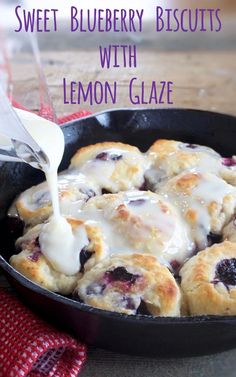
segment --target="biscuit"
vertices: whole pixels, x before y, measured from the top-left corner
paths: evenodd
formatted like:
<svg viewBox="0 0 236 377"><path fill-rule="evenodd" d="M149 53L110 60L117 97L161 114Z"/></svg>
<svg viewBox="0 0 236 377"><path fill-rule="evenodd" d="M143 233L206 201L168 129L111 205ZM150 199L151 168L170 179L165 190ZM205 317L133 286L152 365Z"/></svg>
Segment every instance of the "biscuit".
<svg viewBox="0 0 236 377"><path fill-rule="evenodd" d="M133 254L131 255L117 255L101 262L95 266L82 277L78 282L74 292L73 296L94 307L106 310L129 314L150 314L154 316L180 316L181 295L180 290L171 273L165 266L159 264L154 256L139 254Z"/></svg>
<svg viewBox="0 0 236 377"><path fill-rule="evenodd" d="M129 254L135 252L147 253L155 255L161 263L171 266L181 265L187 257L191 256L193 249L193 244L189 236L187 227L174 207L162 197L154 193L146 191L131 191L115 194L108 194L92 198L84 205L79 214L79 218L87 223L100 228L110 256L120 251Z"/></svg>
<svg viewBox="0 0 236 377"><path fill-rule="evenodd" d="M184 172L171 179L164 185L160 188L159 192L175 206L178 208L185 222L188 224L192 239L195 243L198 250L205 249L212 242L211 238L220 237L223 228L230 220L235 212L236 204L236 188L228 184L222 179L211 173L188 172Z"/></svg>
<svg viewBox="0 0 236 377"><path fill-rule="evenodd" d="M198 253L198 254L187 261L180 271L181 281L181 287L184 295L187 302L189 311L191 315L236 315L236 244L226 241L220 244L216 244Z"/></svg>
<svg viewBox="0 0 236 377"><path fill-rule="evenodd" d="M60 272L56 271L46 259L42 253L40 249L38 238L42 225L38 225L30 230L18 241L17 247L20 251L18 255L13 255L10 259L10 264L19 272L27 278L39 285L51 291L56 292L63 294L70 294L73 290L76 284L79 274L72 276L68 276Z"/></svg>
<svg viewBox="0 0 236 377"><path fill-rule="evenodd" d="M63 294L70 294L74 288L76 282L81 273L88 268L87 265L91 267L96 263L96 261L101 259L105 251L105 247L103 239L99 229L90 225L83 224L80 220L72 219L66 219L71 225L74 230L82 224L85 226L89 242L88 246L79 251L80 253L79 260L80 258L80 271L76 274L72 276L66 275L57 270L46 258L43 254L40 247L39 237L42 230L43 225L39 224L29 230L21 237L16 242L16 250L20 252L10 258L10 263L15 269L34 282L49 290Z"/></svg>
<svg viewBox="0 0 236 377"><path fill-rule="evenodd" d="M96 185L91 182L82 174L81 174L66 171L58 176L58 187L61 213L66 216L75 216L79 208L91 197L101 193ZM32 187L21 194L20 195L15 202L15 204L18 214L25 223L30 226L38 224L48 219L52 213L52 205L47 183L46 181L40 184Z"/></svg>
<svg viewBox="0 0 236 377"><path fill-rule="evenodd" d="M145 156L136 147L117 142L106 142L102 143L99 143L81 148L72 158L70 168L79 170L98 185L104 192L109 192L113 193L142 187L144 184L144 172L147 167L147 161Z"/></svg>
<svg viewBox="0 0 236 377"><path fill-rule="evenodd" d="M218 173L221 167L221 156L211 148L193 144L189 144L173 140L159 139L150 148L147 153L147 157L149 160L151 165L145 174L150 186L155 190L163 182L177 175L186 170L193 169L199 169L197 171Z"/></svg>

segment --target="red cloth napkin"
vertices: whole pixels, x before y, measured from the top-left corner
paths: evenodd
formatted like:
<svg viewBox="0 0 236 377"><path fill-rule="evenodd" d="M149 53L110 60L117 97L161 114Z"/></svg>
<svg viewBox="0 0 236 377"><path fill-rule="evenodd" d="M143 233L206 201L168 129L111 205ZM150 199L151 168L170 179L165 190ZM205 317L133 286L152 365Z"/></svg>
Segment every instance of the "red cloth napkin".
<svg viewBox="0 0 236 377"><path fill-rule="evenodd" d="M67 334L57 330L39 318L21 303L14 295L7 292L3 289L0 289L0 377L77 377L86 358L86 347Z"/></svg>
<svg viewBox="0 0 236 377"><path fill-rule="evenodd" d="M40 319L21 303L14 295L9 293L5 289L0 289L0 377L77 377L86 358L86 347L75 339L65 333L59 331ZM80 111L59 119L60 124L91 114L86 111ZM17 107L22 108L18 103L13 103Z"/></svg>

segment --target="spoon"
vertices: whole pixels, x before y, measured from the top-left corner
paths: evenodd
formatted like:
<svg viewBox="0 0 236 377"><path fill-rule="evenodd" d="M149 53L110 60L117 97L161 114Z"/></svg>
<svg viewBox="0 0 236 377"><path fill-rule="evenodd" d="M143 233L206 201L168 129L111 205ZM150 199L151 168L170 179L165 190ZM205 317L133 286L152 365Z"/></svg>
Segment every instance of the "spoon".
<svg viewBox="0 0 236 377"><path fill-rule="evenodd" d="M48 164L48 160L46 155L37 143L25 128L20 119L14 110L9 101L1 85L0 86L0 135L2 135L0 138L0 143L3 144L0 148L0 160L7 161L22 161L27 163L34 167L41 168L42 165Z"/></svg>

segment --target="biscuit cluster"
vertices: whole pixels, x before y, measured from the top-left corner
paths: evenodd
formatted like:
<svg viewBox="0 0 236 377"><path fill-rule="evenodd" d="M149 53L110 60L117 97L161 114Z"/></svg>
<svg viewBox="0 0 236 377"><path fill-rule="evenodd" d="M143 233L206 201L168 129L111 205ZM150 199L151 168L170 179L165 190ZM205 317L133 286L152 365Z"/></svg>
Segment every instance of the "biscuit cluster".
<svg viewBox="0 0 236 377"><path fill-rule="evenodd" d="M72 299L97 308L128 314L140 314L157 316L204 315L236 315L236 158L223 158L211 148L172 140L157 140L145 154L134 146L117 142L105 142L81 148L73 157L68 169L59 174L58 183L61 214L66 218L74 232L82 223L85 228L89 242L87 246L79 251L80 269L75 275L65 275L47 260L40 247L40 236L43 225L52 214L52 205L46 181L23 192L14 202L10 212L16 214L24 223L24 233L16 242L16 254L10 258L11 265L29 279L47 289L68 296Z"/></svg>

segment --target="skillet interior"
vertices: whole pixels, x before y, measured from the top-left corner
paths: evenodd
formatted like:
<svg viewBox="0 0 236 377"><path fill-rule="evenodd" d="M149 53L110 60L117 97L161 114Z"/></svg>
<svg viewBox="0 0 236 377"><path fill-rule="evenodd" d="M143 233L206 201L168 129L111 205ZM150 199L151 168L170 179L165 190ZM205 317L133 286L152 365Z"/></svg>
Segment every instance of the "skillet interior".
<svg viewBox="0 0 236 377"><path fill-rule="evenodd" d="M236 346L236 317L218 317L166 318L154 318L143 316L131 316L103 311L73 301L43 289L34 284L12 269L7 262L9 251L1 240L0 263L10 282L16 289L26 303L43 316L62 327L68 329L87 343L120 352L150 356L162 355L169 356L197 355L222 351ZM230 156L236 153L236 118L226 115L194 110L184 110L165 109L161 110L113 110L68 123L63 126L66 143L66 150L60 170L67 168L70 159L79 147L101 141L120 141L136 145L144 151L158 138L171 138L187 142L207 145L215 149L225 156ZM43 180L43 174L23 164L15 163L1 163L0 168L0 219L3 219L9 206L16 195L25 189ZM1 226L0 232L4 230Z"/></svg>

